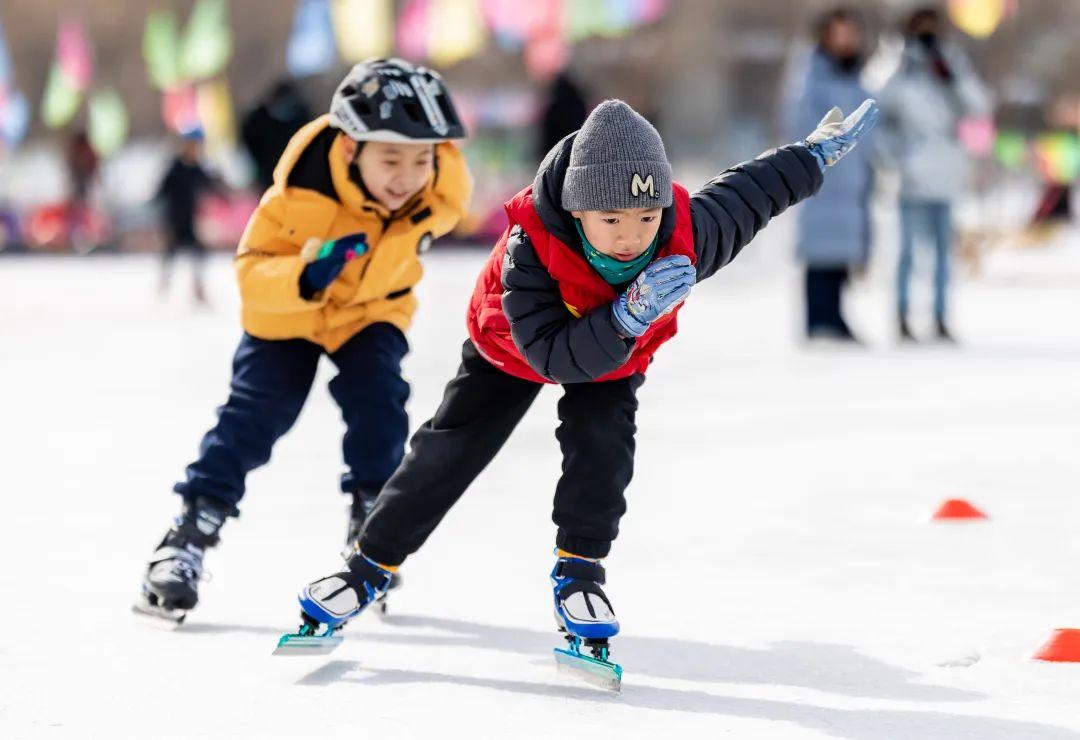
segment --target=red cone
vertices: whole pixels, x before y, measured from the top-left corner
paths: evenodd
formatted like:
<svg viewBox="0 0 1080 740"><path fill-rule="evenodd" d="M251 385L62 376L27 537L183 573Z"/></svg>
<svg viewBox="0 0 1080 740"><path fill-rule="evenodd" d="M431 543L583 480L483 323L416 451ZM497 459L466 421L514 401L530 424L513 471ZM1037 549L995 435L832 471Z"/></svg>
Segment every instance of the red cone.
<svg viewBox="0 0 1080 740"><path fill-rule="evenodd" d="M1080 662L1080 629L1056 629L1049 639L1031 657L1036 660L1058 662Z"/></svg>
<svg viewBox="0 0 1080 740"><path fill-rule="evenodd" d="M988 519L988 516L967 501L962 499L949 499L942 503L940 507L935 511L931 518L933 520L979 520Z"/></svg>

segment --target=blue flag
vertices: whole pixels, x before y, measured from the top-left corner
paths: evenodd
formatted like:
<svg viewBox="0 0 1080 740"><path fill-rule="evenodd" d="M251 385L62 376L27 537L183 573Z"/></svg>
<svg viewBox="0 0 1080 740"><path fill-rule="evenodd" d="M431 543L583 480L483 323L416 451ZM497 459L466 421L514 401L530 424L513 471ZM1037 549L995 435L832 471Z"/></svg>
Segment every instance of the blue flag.
<svg viewBox="0 0 1080 740"><path fill-rule="evenodd" d="M296 77L302 77L322 73L332 68L337 59L337 48L333 28L329 0L299 0L294 13L294 21L286 52L286 65L290 74Z"/></svg>

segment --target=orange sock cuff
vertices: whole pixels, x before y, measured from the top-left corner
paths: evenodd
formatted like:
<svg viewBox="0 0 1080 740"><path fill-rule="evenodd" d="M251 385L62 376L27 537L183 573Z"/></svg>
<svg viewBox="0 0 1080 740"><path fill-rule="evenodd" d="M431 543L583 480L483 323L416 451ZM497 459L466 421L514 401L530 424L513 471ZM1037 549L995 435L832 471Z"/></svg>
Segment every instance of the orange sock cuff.
<svg viewBox="0 0 1080 740"><path fill-rule="evenodd" d="M556 555L560 558L571 558L580 559L592 562L599 562L601 558L590 558L582 556L563 550L560 548L556 548Z"/></svg>
<svg viewBox="0 0 1080 740"><path fill-rule="evenodd" d="M359 546L359 542L356 542L353 548L355 552L380 568L392 573L397 573L401 565L386 565L378 562L364 554Z"/></svg>

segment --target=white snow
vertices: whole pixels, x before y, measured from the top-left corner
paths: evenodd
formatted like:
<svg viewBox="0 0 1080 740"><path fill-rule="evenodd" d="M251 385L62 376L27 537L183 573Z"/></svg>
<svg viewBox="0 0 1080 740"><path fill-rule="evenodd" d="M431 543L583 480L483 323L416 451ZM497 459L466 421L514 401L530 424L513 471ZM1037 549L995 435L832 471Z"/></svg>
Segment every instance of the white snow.
<svg viewBox="0 0 1080 740"><path fill-rule="evenodd" d="M179 504L169 492L226 394L231 352L240 333L230 266L222 257L210 264L213 310L191 310L181 270L168 303L154 296L155 263L147 257L6 259L0 262L0 491L4 497L0 528L0 737L251 737L487 737L976 738L1080 738L1080 665L1033 663L1028 655L1055 627L1079 627L1080 419L1080 262L1075 237L1038 253L995 253L980 281L963 281L954 296L960 348L898 348L891 339L891 264L878 264L873 280L854 289L851 306L868 350L805 349L797 339L798 276L787 263L782 230L750 247L734 266L694 291L679 338L661 352L641 393L637 469L621 534L608 565L610 592L624 628L613 649L626 672L622 695L608 694L555 674L549 580L554 529L548 517L560 460L553 434L557 389L548 389L504 450L405 570L406 588L393 596L389 621L366 616L349 626L344 646L327 658L270 658L277 636L297 625L296 589L336 567L346 518L337 492L342 424L324 385L333 371L327 364L298 426L279 444L271 464L252 475L242 518L225 526L223 545L209 556L202 603L179 632L153 631L128 613L146 560ZM408 364L413 426L431 415L458 361L465 305L482 253L432 252ZM971 525L929 524L925 519L942 499L966 497L991 514L990 522Z"/></svg>

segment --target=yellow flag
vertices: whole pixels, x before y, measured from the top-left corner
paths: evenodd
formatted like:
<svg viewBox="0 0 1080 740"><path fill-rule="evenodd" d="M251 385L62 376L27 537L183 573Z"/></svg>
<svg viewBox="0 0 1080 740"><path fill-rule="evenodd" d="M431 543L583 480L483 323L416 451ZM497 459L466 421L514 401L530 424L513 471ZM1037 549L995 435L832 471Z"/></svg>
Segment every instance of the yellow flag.
<svg viewBox="0 0 1080 740"><path fill-rule="evenodd" d="M205 133L207 152L211 159L217 159L235 145L236 125L232 99L227 83L224 79L218 78L213 80L199 84L197 88L197 104L198 114Z"/></svg>
<svg viewBox="0 0 1080 740"><path fill-rule="evenodd" d="M343 59L350 63L355 63L372 56L387 56L391 52L393 20L392 0L334 0L332 6L332 16L334 29L339 51Z"/></svg>
<svg viewBox="0 0 1080 740"><path fill-rule="evenodd" d="M430 8L428 56L435 66L451 65L475 55L483 49L486 41L486 33L480 6L479 0L433 0Z"/></svg>
<svg viewBox="0 0 1080 740"><path fill-rule="evenodd" d="M976 38L985 38L991 35L998 27L1006 15L1006 9L1007 0L950 0L948 7L949 15L953 23L960 29L969 35Z"/></svg>

